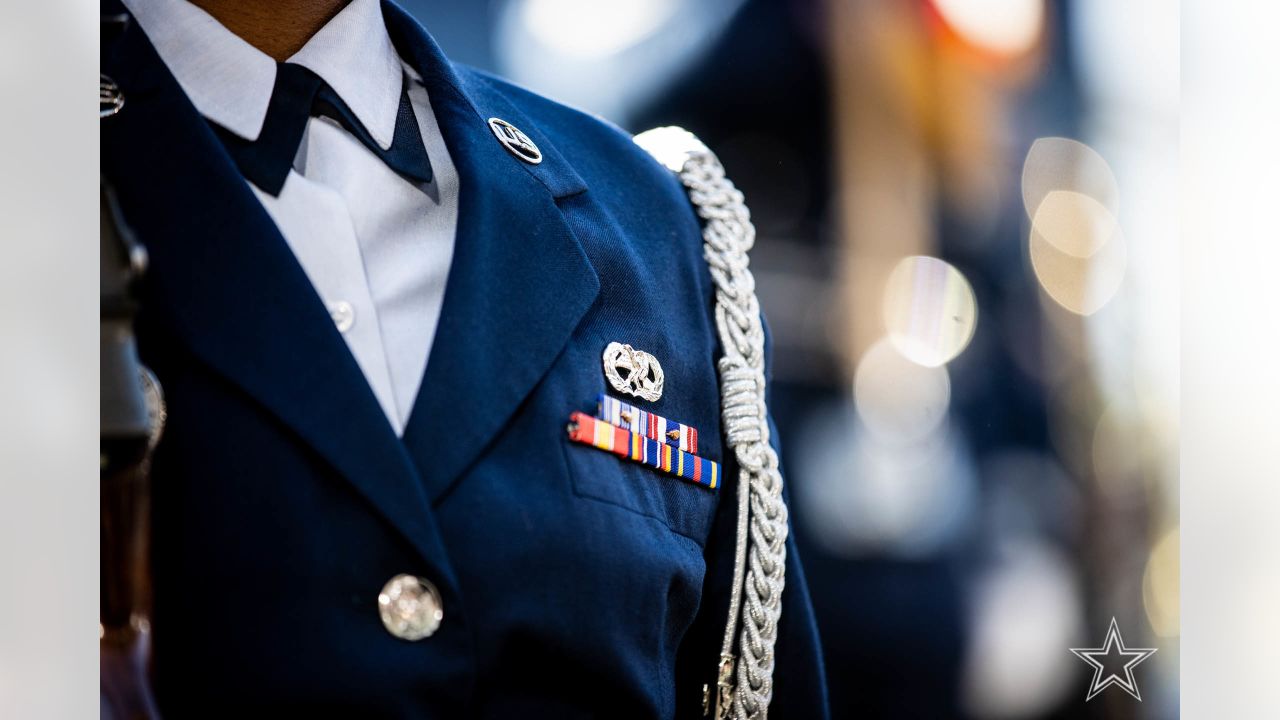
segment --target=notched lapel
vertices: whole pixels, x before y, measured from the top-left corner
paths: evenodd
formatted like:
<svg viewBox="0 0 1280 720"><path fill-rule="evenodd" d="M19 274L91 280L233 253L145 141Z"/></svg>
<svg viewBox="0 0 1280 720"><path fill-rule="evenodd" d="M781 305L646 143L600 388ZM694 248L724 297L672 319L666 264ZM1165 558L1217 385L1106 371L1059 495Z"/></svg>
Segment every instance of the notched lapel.
<svg viewBox="0 0 1280 720"><path fill-rule="evenodd" d="M594 268L566 221L553 193L568 195L586 190L580 179L532 123L494 91L465 86L429 37L397 7L383 4L389 27L402 55L419 70L460 177L460 207L456 245L442 310L427 369L403 438L434 500L444 494L492 441L547 372L598 295L600 284ZM504 149L489 129L487 119L494 116L508 120L535 139L545 158L533 171Z"/></svg>
<svg viewBox="0 0 1280 720"><path fill-rule="evenodd" d="M498 173L463 181L460 231L437 332L423 383L403 437L433 498L441 496L491 441L548 370L599 293L599 280L592 266L545 189L525 173Z"/></svg>
<svg viewBox="0 0 1280 720"><path fill-rule="evenodd" d="M447 564L417 472L296 258L209 128L171 76L136 23L115 42L102 70L113 77L127 97L121 113L102 121L102 172L113 184L129 219L148 248L151 264L146 279L146 313L183 340L199 358L234 382L281 420L352 483L438 569L440 582L449 580Z"/></svg>

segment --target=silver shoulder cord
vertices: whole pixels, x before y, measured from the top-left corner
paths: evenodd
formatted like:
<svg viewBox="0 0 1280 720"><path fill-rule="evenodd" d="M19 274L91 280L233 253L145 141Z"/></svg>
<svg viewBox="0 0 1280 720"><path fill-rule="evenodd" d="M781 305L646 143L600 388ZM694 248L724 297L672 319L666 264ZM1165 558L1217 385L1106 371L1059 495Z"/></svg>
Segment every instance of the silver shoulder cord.
<svg viewBox="0 0 1280 720"><path fill-rule="evenodd" d="M787 519L777 454L771 446L765 397L764 336L748 255L756 235L742 194L727 178L717 157L691 133L676 127L662 127L637 135L634 141L678 175L703 223L704 255L716 288L715 320L724 355L719 361L722 416L727 442L739 463L737 523L733 586L717 676L715 719L766 719L772 694L775 644L785 578Z"/></svg>

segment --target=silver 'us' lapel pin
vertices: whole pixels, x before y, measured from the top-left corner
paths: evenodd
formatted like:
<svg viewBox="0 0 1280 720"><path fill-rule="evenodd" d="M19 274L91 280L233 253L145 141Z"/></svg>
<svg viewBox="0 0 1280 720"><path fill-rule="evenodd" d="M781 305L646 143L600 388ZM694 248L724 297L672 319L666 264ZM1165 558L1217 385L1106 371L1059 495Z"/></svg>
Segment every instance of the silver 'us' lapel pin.
<svg viewBox="0 0 1280 720"><path fill-rule="evenodd" d="M535 165L542 161L542 153L534 142L523 132L506 120L494 117L488 120L489 127L495 136L510 153L524 162Z"/></svg>

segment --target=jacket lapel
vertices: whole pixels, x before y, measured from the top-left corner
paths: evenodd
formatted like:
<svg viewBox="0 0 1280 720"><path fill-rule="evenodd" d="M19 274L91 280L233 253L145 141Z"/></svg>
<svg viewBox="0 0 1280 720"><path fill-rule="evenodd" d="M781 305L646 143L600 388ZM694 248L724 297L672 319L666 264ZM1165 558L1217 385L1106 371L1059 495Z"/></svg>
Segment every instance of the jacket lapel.
<svg viewBox="0 0 1280 720"><path fill-rule="evenodd" d="M423 381L404 435L404 442L417 463L432 499L440 497L480 454L545 374L598 294L599 280L583 249L567 225L555 200L584 191L587 187L541 132L484 80L462 81L427 33L395 5L383 3L388 26L400 54L420 72L461 180L458 235L438 328ZM529 165L509 154L489 130L489 117L506 119L530 136L544 155L540 165Z"/></svg>
<svg viewBox="0 0 1280 720"><path fill-rule="evenodd" d="M347 478L402 534L447 577L441 545L417 471L384 415L354 359L294 255L201 116L190 103L135 22L104 52L103 71L115 80L126 96L122 112L101 122L102 172L115 188L127 218L147 246L151 262L144 284L144 316L182 338L195 354L262 404Z"/></svg>

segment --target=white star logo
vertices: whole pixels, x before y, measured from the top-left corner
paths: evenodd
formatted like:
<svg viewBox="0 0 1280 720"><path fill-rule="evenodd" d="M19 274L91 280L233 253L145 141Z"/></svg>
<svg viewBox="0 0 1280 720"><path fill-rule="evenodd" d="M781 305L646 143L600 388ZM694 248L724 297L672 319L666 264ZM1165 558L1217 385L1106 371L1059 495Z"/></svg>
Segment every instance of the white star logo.
<svg viewBox="0 0 1280 720"><path fill-rule="evenodd" d="M1156 652L1157 648L1126 648L1121 637L1114 616L1111 620L1102 648L1070 648L1072 653L1096 669L1087 695L1086 702L1111 685L1116 685L1139 701L1142 699L1133 675L1133 669ZM1120 660L1110 660L1113 668L1122 663L1121 670L1107 670L1107 661L1117 654Z"/></svg>

